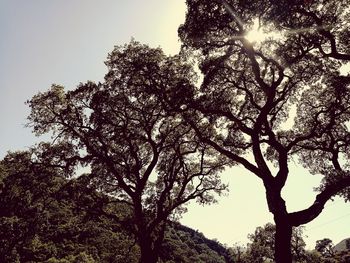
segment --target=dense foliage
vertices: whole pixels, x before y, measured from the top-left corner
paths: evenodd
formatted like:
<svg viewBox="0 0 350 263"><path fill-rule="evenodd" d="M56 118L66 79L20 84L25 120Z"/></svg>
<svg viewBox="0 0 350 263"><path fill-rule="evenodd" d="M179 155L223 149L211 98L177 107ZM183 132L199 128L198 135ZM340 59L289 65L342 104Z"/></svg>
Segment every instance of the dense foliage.
<svg viewBox="0 0 350 263"><path fill-rule="evenodd" d="M9 154L1 163L0 180L0 261L6 263L21 262L76 263L109 262L139 262L140 249L135 241L135 237L122 219L128 216L128 207L118 203L108 207L112 216L107 213L100 214L100 203L110 198L97 192L88 185L85 176L69 180L65 179L57 169L49 168L33 163L29 152ZM182 226L177 223L171 223L166 232L160 255L161 262L230 262L225 260L228 256L227 250L217 242L206 239L203 235L189 228Z"/></svg>
<svg viewBox="0 0 350 263"><path fill-rule="evenodd" d="M227 187L221 183L219 173L226 167L241 165L260 179L265 187L268 207L274 217L275 225L268 225L251 235L252 242L247 249L254 260L274 260L278 263L291 263L293 259L304 261L304 244L293 231L317 217L322 211L326 202L336 195L350 199L350 74L342 71L350 60L349 0L334 1L216 0L186 0L188 9L185 22L178 30L183 44L180 54L168 57L161 51L133 41L125 46L115 48L110 54L106 63L108 71L102 83L87 82L67 91L62 86L54 85L48 91L35 95L28 103L31 109L29 124L37 135L52 134L52 142L40 144L28 152L8 155L1 163L1 231L8 236L1 239L2 261L40 261L44 260L89 261L118 260L156 263L161 253L166 261L191 260L220 262L231 257L224 252L214 253L199 245L192 245L186 258L183 253L164 256L164 241L171 239L174 246L180 246L175 242L186 238L177 232L166 232L169 223L186 211L186 203L193 199L203 204L215 202L215 194L221 194ZM304 210L290 212L282 195L283 189L293 171L288 168L293 160L312 172L322 175L323 179L313 203ZM267 37L255 41L247 39L248 33L256 23ZM317 243L317 249L324 258L331 253L329 239ZM68 182L63 177L76 176L77 169L83 167L89 172ZM197 64L203 77L199 84L194 68ZM193 246L197 254L190 252Z"/></svg>
<svg viewBox="0 0 350 263"><path fill-rule="evenodd" d="M5 263L19 262L76 263L111 262L139 262L140 249L126 219L130 216L129 208L120 202L113 202L112 198L97 192L89 183L88 173L77 178L68 180L63 176L61 168L44 166L38 163L33 162L31 152L20 152L8 154L0 164L0 261ZM250 242L246 248L236 246L228 249L216 241L207 239L204 235L192 229L171 221L168 225L160 252L159 262L168 263L186 262L213 263L225 263L238 262L242 263L265 262L273 259L275 225L269 224L257 228L254 233L249 235ZM298 262L311 263L346 262L349 256L347 250L335 252L332 243L329 239L324 239L317 242L315 249L321 253L306 251L301 229L294 229L292 243L294 259ZM108 211L101 212L101 204L109 200Z"/></svg>
<svg viewBox="0 0 350 263"><path fill-rule="evenodd" d="M350 173L350 75L341 71L350 60L349 45L350 12L348 0L336 1L319 1L229 0L187 0L187 13L185 22L179 29L179 34L183 42L183 52L192 55L196 60L203 75L203 80L191 103L187 104L187 113L186 118L201 139L234 162L241 165L261 179L266 191L266 198L270 212L274 215L276 227L275 260L280 263L292 262L291 244L292 228L308 223L321 213L326 202L334 195L339 195L349 199ZM314 202L309 208L290 213L281 193L288 179L293 173L288 167L293 159L312 173L320 174L324 178ZM264 37L255 41L247 39L250 31L254 25L258 26Z"/></svg>
<svg viewBox="0 0 350 263"><path fill-rule="evenodd" d="M328 238L323 238L325 239L319 240L316 243L315 250L319 252L322 257L323 261L322 262L330 263L345 262L350 262L350 247L347 243L348 239L344 240L335 246L334 246L332 241Z"/></svg>
<svg viewBox="0 0 350 263"><path fill-rule="evenodd" d="M108 195L112 195L131 210L130 228L137 238L137 242L141 250L141 262L156 262L163 239L167 222L170 217L175 218L185 211L185 204L190 200L194 199L203 204L215 202L214 193L220 194L227 187L221 183L218 174L228 162L223 156L218 156L211 147L198 140L196 134L175 109L190 97L195 77L191 67L181 56L166 57L160 49L153 49L134 41L122 47L116 47L110 54L106 64L109 70L103 83L88 82L66 92L63 87L56 85L46 92L35 95L28 103L31 107L30 124L37 135L51 132L55 138L52 144L40 144L37 154L46 165L58 165L70 172L80 165L87 166L91 170L89 178L96 189ZM159 89L165 96L158 96Z"/></svg>

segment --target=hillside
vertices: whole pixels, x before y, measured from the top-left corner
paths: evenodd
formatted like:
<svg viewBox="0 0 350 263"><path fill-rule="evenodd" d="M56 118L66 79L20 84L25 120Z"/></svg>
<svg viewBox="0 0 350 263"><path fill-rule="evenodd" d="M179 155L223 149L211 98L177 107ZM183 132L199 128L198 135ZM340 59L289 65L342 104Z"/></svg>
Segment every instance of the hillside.
<svg viewBox="0 0 350 263"><path fill-rule="evenodd" d="M86 186L85 176L72 180L67 180L57 174L49 172L42 174L24 170L18 172L22 168L17 165L13 171L0 168L0 263L28 262L67 263L120 262L137 263L140 251L130 230L129 211L127 207L106 196ZM170 222L165 235L165 241L161 249L160 262L165 263L185 262L221 263L230 262L228 251L222 245L215 241L207 239L204 235L192 229L175 222ZM108 208L109 212L101 211L100 206L103 202L111 203Z"/></svg>
<svg viewBox="0 0 350 263"><path fill-rule="evenodd" d="M168 230L166 234L165 242L163 246L163 250L164 254L161 254L161 258L167 262L187 262L220 263L231 262L229 253L226 248L216 241L208 239L201 233L190 228L182 225L178 223L172 223Z"/></svg>
<svg viewBox="0 0 350 263"><path fill-rule="evenodd" d="M347 238L343 240L334 246L334 250L338 252L345 251L350 249L350 238Z"/></svg>

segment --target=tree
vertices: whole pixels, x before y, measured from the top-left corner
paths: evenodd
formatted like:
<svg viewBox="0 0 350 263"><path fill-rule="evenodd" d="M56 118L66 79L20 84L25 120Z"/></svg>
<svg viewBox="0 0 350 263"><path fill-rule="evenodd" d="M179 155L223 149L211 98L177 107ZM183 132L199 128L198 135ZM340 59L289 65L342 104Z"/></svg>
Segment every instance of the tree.
<svg viewBox="0 0 350 263"><path fill-rule="evenodd" d="M335 252L333 248L333 242L329 238L325 238L321 240L317 240L316 243L315 250L319 252L320 252L323 257L328 257L332 258L335 256Z"/></svg>
<svg viewBox="0 0 350 263"><path fill-rule="evenodd" d="M89 166L91 182L100 191L131 208L130 228L136 237L141 251L140 262L157 262L167 222L170 216L179 216L184 210L185 203L194 198L203 204L214 202L213 192L220 194L227 187L220 182L218 173L228 161L223 157L217 157L212 148L199 140L189 125L184 122L179 113L164 106L171 104L174 108L182 105L191 94L195 76L190 65L186 64L180 56L166 57L160 49L153 49L133 41L123 47L116 47L107 60L108 72L103 83L96 84L91 82L79 85L76 89L65 92L63 87L55 85L47 92L37 94L27 103L31 106L30 123L37 135L52 132L54 137L52 144L42 144L38 153L42 162L52 166L61 167L72 173L77 164ZM102 203L98 211L102 214L106 213L107 203ZM153 93L161 89L166 96L161 98Z"/></svg>
<svg viewBox="0 0 350 263"><path fill-rule="evenodd" d="M62 169L44 166L33 161L32 151L9 153L0 163L0 177L2 181L0 188L0 261L4 263L21 262L40 262L63 263L78 262L82 263L95 262L138 262L140 250L128 228L128 224L121 224L112 217L98 212L100 203L105 199L113 199L97 191L88 185L87 175L83 175L77 178L65 179L62 173ZM228 262L228 250L217 242L205 238L201 233L172 221L167 227L164 241L161 248L160 261L165 263L176 262ZM130 208L121 203L112 202L108 208L113 211L113 215L122 218L127 217Z"/></svg>
<svg viewBox="0 0 350 263"><path fill-rule="evenodd" d="M325 239L317 240L316 243L315 250L321 254L323 262L327 263L344 262L349 262L350 256L349 249L345 249L347 248L345 246L344 249L339 249L335 248L332 241L328 238L323 238Z"/></svg>
<svg viewBox="0 0 350 263"><path fill-rule="evenodd" d="M235 243L232 247L229 248L230 258L232 262L241 263L245 263L245 255L246 255L245 251L245 247L243 247L239 244Z"/></svg>
<svg viewBox="0 0 350 263"><path fill-rule="evenodd" d="M247 247L247 253L248 261L259 263L265 262L267 260L273 260L274 256L273 254L275 246L275 236L274 238L275 231L275 227L272 223L268 223L263 227L257 227L254 233L247 235L251 242Z"/></svg>
<svg viewBox="0 0 350 263"><path fill-rule="evenodd" d="M321 255L316 251L314 250L312 251L307 251L306 254L306 262L311 263L324 263L324 262Z"/></svg>
<svg viewBox="0 0 350 263"><path fill-rule="evenodd" d="M201 140L260 178L266 190L266 199L276 225L275 244L275 258L278 263L292 263L291 243L292 228L308 223L320 214L325 204L333 195L340 195L349 200L350 176L349 172L350 142L349 124L350 116L350 76L342 74L340 70L350 59L349 22L349 1L306 1L302 0L288 1L192 0L186 0L188 9L185 22L179 29L179 34L183 42L183 53L189 54L196 58L203 77L199 90L192 98L192 102L182 106L187 109L183 114L194 129ZM320 174L324 178L314 202L309 208L295 212L289 212L281 193L289 177L293 172L289 170L290 161L299 159L299 163L312 173ZM255 23L259 25L266 38L255 42L247 40L246 35Z"/></svg>
<svg viewBox="0 0 350 263"><path fill-rule="evenodd" d="M254 233L247 235L251 241L248 245L246 253L246 262L265 262L267 259L270 263L275 260L274 254L275 246L275 235L276 229L275 225L269 223L262 227L257 227ZM292 239L292 254L294 262L304 262L306 255L305 247L306 245L303 239L303 233L302 228L293 228Z"/></svg>

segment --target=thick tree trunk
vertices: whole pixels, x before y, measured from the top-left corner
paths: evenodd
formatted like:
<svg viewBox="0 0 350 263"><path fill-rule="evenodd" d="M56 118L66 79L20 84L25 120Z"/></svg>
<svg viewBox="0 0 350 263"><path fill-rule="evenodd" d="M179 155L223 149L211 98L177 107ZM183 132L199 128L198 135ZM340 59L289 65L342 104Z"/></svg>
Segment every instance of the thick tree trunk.
<svg viewBox="0 0 350 263"><path fill-rule="evenodd" d="M152 247L152 242L150 238L142 238L139 243L141 252L141 256L139 262L142 263L157 263L158 259L158 251L154 251L154 250Z"/></svg>
<svg viewBox="0 0 350 263"><path fill-rule="evenodd" d="M275 259L276 263L292 263L291 241L292 235L292 227L290 223L288 221L286 217L279 218L275 216L276 231L275 238Z"/></svg>
<svg viewBox="0 0 350 263"><path fill-rule="evenodd" d="M282 185L280 184L275 185L275 184L265 182L266 194L267 199L270 212L273 213L276 227L275 240L275 255L274 253L276 263L292 263L291 243L292 233L292 225L290 220L290 216L287 211L286 206L281 194Z"/></svg>

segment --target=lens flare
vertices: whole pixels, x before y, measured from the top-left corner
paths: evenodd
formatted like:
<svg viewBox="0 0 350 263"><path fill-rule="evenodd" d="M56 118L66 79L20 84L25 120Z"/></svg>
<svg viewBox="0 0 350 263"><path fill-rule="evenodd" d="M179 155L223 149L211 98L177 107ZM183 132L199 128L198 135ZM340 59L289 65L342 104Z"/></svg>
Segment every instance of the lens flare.
<svg viewBox="0 0 350 263"><path fill-rule="evenodd" d="M268 36L269 35L265 33L259 28L259 24L258 19L255 19L254 22L252 29L248 31L248 33L244 36L249 42L254 43L259 43L264 41Z"/></svg>

